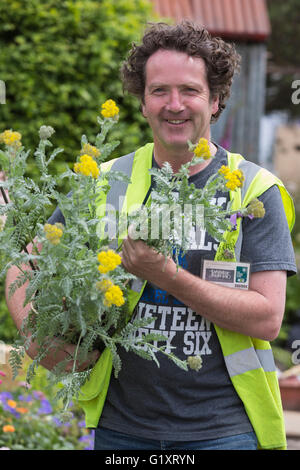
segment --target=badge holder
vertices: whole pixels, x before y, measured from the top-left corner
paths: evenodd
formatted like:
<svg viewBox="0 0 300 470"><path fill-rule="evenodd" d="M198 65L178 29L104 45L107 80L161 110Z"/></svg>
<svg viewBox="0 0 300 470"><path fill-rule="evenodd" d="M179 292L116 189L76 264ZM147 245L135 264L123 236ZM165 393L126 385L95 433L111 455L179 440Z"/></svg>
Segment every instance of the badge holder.
<svg viewBox="0 0 300 470"><path fill-rule="evenodd" d="M222 285L228 287L235 288L239 288L248 290L249 286L250 276L250 263L216 261L204 259L202 267L202 279Z"/></svg>

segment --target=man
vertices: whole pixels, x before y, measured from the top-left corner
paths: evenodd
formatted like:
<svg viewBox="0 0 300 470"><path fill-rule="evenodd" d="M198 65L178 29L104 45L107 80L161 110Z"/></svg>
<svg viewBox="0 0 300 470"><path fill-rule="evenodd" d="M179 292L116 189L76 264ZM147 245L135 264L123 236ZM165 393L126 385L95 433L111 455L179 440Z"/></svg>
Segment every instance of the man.
<svg viewBox="0 0 300 470"><path fill-rule="evenodd" d="M257 447L257 439L243 403L230 379L215 329L220 328L266 341L275 339L279 331L284 311L286 275L296 270L286 218L277 186L272 186L259 198L265 203L266 215L264 219L243 221L243 242L240 259L251 263L252 272L249 290L231 289L201 279L200 265L203 258L214 259L217 243L207 236L196 250L190 250L182 261L182 267L175 278L176 264L171 258L163 271L164 257L151 250L144 242L133 240L129 237L123 242L122 259L125 269L148 282L134 312L142 317L150 314L156 318L150 328L166 335L178 356L185 359L189 354L201 353L204 367L199 371L184 372L161 356L159 370L154 363L136 357L131 353L121 352L122 368L118 378L111 378L105 402L96 433L96 449L155 449L159 448L178 449L253 449ZM141 99L143 114L153 131L154 149L154 166L161 166L167 160L175 171L192 158L186 141L197 142L200 137L208 139L214 159L193 167L190 173L190 182L201 188L210 176L227 162L226 151L211 141L210 122L219 116L228 97L233 74L238 66L239 58L232 47L217 39L211 39L206 31L188 22L175 26L153 25L146 33L140 46L134 46L127 62L122 69L125 88ZM216 203L226 205L227 195L216 194ZM269 445L259 441L258 445Z"/></svg>
<svg viewBox="0 0 300 470"><path fill-rule="evenodd" d="M158 331L166 336L168 345L178 357L185 359L192 355L202 355L203 365L199 371L184 371L159 354L160 368L152 361L147 361L132 353L120 350L122 368L117 379L111 375L111 360L106 349L95 366L91 378L83 388L84 394L81 403L86 413L87 427L96 427L95 449L115 450L164 449L172 450L285 448L285 438L276 375L268 341L274 339L279 332L284 311L286 276L296 271L287 218L291 218L292 206L282 185L275 177L267 176L268 184L263 184L263 174L257 167L250 179L249 164L242 162L246 169L248 183L252 182L247 193L259 196L265 207L266 217L256 220L244 219L236 247L240 242L240 260L252 264L249 290L227 288L202 279L201 264L204 259L214 260L221 248L216 241L203 232L200 240L191 242L191 248L181 260L181 267L177 274L174 260L169 258L165 267L165 259L141 241L127 237L122 247L122 262L124 267L143 281L143 287L133 291L133 316L153 316L152 325L136 334ZM218 39L211 38L207 31L189 22L173 26L154 24L146 31L141 46L134 46L122 70L124 87L141 100L142 112L153 132L153 143L137 150L134 155L117 160L117 164L131 161L131 182L126 191L134 201L142 203L150 190L149 167L161 167L164 162L169 162L175 172L193 157L187 146L188 139L195 144L201 136L208 140L213 159L191 167L189 181L199 188L204 186L208 178L229 161L240 161L211 140L210 123L219 117L229 95L233 76L239 65L239 58L233 47ZM226 206L229 195L218 191L215 196L216 204ZM56 212L49 222L62 221Z"/></svg>

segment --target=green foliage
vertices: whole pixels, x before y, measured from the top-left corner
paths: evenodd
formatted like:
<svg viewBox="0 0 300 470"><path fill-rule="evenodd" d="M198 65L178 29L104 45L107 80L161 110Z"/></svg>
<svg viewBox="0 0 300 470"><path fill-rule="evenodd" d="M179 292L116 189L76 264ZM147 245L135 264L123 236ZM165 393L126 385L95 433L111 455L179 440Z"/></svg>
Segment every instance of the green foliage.
<svg viewBox="0 0 300 470"><path fill-rule="evenodd" d="M126 216L131 226L130 234L132 238L145 240L148 244L167 257L174 257L178 266L178 259L179 255L183 256L190 246L192 231L205 230L214 238L225 243L224 232L234 229L229 217L238 212L240 216L248 215L248 208L240 208L232 210L230 200L225 210L211 202L218 190L229 191L226 177L218 172L210 177L202 189L196 188L194 184L189 184L188 179L191 166L203 163L205 159L194 154L192 160L186 164L182 165L178 172L174 173L170 164L166 161L160 169L154 168L149 170L154 182L150 197L146 205ZM197 145L189 143L191 152Z"/></svg>
<svg viewBox="0 0 300 470"><path fill-rule="evenodd" d="M128 153L152 138L150 131L144 119L141 115L138 101L128 96L123 96L119 73L120 65L125 58L132 42L138 40L147 21L151 20L152 10L149 0L113 0L63 0L59 3L52 0L33 0L29 2L22 0L2 0L0 4L0 80L5 81L6 95L6 104L0 104L0 133L5 129L14 128L22 133L23 141L29 149L37 146L36 130L44 123L55 127L57 145L65 149L50 166L53 173L58 174L65 170L64 162L73 162L79 150L78 143L85 130L89 128L89 136L95 135L95 125L100 103L109 97L113 98L120 104L122 121L119 126L113 130L114 138L121 141L119 149L110 157ZM3 292L3 282L0 282L0 340L12 341L15 333L15 328L8 314ZM30 153L26 170L29 177L38 178L39 172ZM53 210L54 206L50 205L44 208L48 217ZM67 181L64 180L63 192L68 191Z"/></svg>
<svg viewBox="0 0 300 470"><path fill-rule="evenodd" d="M113 132L113 138L122 141L117 155L131 152L150 138L150 133L144 119L141 115L138 102L132 98L123 96L119 73L120 65L125 58L132 42L140 39L141 32L152 15L151 3L147 0L100 0L63 0L59 2L52 0L33 0L29 2L22 0L2 0L0 4L0 79L4 81L6 86L6 105L1 105L0 130L12 128L21 132L25 145L30 148L36 148L36 129L45 123L55 128L57 145L65 150L56 161L56 171L61 171L63 161L73 162L78 152L78 143L85 130L89 130L89 137L96 134L96 117L99 112L99 105L108 98L114 99L121 108L121 123ZM27 170L31 175L36 172L33 161Z"/></svg>
<svg viewBox="0 0 300 470"><path fill-rule="evenodd" d="M287 283L287 288L286 305L284 323L291 325L295 319L295 312L300 309L300 278L299 273L296 275L288 278ZM300 250L300 193L293 195L294 202L296 215L295 224L292 233L292 239L295 252L296 260L297 264L299 264Z"/></svg>
<svg viewBox="0 0 300 470"><path fill-rule="evenodd" d="M299 44L300 36L299 26L300 18L299 4L298 0L288 0L284 2L280 0L267 0L268 11L272 28L272 33L269 38L268 45L272 54L271 58L274 63L285 66L291 65L293 64L299 66L300 64L300 53L298 45Z"/></svg>
<svg viewBox="0 0 300 470"><path fill-rule="evenodd" d="M16 337L17 330L9 313L7 307L5 299L4 290L4 282L1 282L0 285L0 340L7 344L12 343Z"/></svg>
<svg viewBox="0 0 300 470"><path fill-rule="evenodd" d="M278 336L272 345L280 352L280 349L285 347L289 332L292 326L298 319L296 312L300 310L300 277L299 272L295 275L287 278L286 297L285 312L280 332ZM297 265L299 266L300 252L300 194L295 194L293 199L295 204L296 218L294 227L292 233L292 239L295 252ZM287 367L291 366L290 361L283 361ZM289 352L282 352L283 358L285 353L291 358L290 350Z"/></svg>
<svg viewBox="0 0 300 470"><path fill-rule="evenodd" d="M299 107L292 103L291 96L294 90L291 87L293 81L299 79L300 55L299 45L300 37L299 25L300 19L299 0L288 0L284 2L280 0L268 0L267 3L271 26L271 34L267 42L269 61L269 68L267 76L267 91L266 110L269 112L275 110L286 110L291 118L298 118L299 114Z"/></svg>
<svg viewBox="0 0 300 470"><path fill-rule="evenodd" d="M40 129L40 142L34 154L36 166L40 173L37 183L26 176L27 161L29 154L21 144L20 139L14 143L7 141L5 151L0 151L0 167L8 178L0 183L0 193L8 192L9 200L0 206L0 212L5 218L4 226L0 232L0 254L2 261L0 277L5 275L9 266L16 265L21 272L10 285L9 297L22 287L25 294L24 306L30 304L31 309L22 326L22 333L10 355L10 363L15 377L21 367L24 354L32 340L38 345L38 351L27 372L28 382L35 376L37 368L45 356L60 352L61 356L51 374L53 383L60 383L64 386L58 391L57 399L62 399L66 410L71 399L78 396L78 392L89 376L93 362L90 356L95 349L109 348L112 354L115 376L120 371L121 363L116 344L139 353L140 347L144 346L149 358L156 360L156 352L165 350L166 346L159 347L149 342L158 338L135 338L131 330L141 326L139 320L133 321L131 326L125 327L128 320L127 293L130 281L136 278L123 268L120 256L108 249L109 240L102 237L103 220L97 212L99 198L106 194L110 187L108 183L115 180L129 183L128 177L124 173L110 171L108 176L103 170L99 171L98 163L92 156L84 154L87 150L104 158L119 144L116 140L105 143L106 135L116 124L118 117L98 118L100 129L95 138L96 147L91 147L86 136L82 135L81 144L83 154L72 171L68 166L61 176L52 176L49 171L51 162L59 154L60 148L52 151L50 138L53 133ZM45 224L47 220L45 208L53 202L60 207L66 224ZM71 189L70 195L57 192L57 185L62 181L67 180ZM167 355L178 365L187 370L186 362L178 359L172 354ZM100 252L109 263L108 270L98 256ZM108 303L107 290L113 288L114 296ZM81 364L89 364L82 367L82 371L77 369ZM32 242L32 250L28 248L28 242ZM110 283L109 287L103 287L103 283Z"/></svg>

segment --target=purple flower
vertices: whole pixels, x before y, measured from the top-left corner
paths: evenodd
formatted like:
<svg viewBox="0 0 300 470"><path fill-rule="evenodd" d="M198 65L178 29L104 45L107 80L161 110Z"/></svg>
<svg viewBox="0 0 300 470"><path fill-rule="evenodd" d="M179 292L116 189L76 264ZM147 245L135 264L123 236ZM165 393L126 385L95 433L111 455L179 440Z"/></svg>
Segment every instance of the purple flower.
<svg viewBox="0 0 300 470"><path fill-rule="evenodd" d="M22 395L22 394L18 396L18 400L21 401L25 402L29 402L33 401L33 399L31 395Z"/></svg>
<svg viewBox="0 0 300 470"><path fill-rule="evenodd" d="M10 406L6 403L4 401L3 406L3 410L8 412L12 414L16 419L20 418L20 414L16 411L16 409Z"/></svg>
<svg viewBox="0 0 300 470"><path fill-rule="evenodd" d="M52 421L53 419L54 424L59 427L61 427L63 423L62 423L60 419L54 416L53 415Z"/></svg>
<svg viewBox="0 0 300 470"><path fill-rule="evenodd" d="M93 450L94 448L94 436L93 434L89 434L87 435L81 436L79 439L80 442L86 442L88 444L87 447L84 447L84 450Z"/></svg>
<svg viewBox="0 0 300 470"><path fill-rule="evenodd" d="M37 411L38 414L48 414L52 413L52 407L48 400L44 399L42 400L41 401L41 405L39 409Z"/></svg>
<svg viewBox="0 0 300 470"><path fill-rule="evenodd" d="M241 216L243 215L239 212L237 212L233 214L230 217L230 221L233 226L236 226L237 222L237 218L243 217Z"/></svg>
<svg viewBox="0 0 300 470"><path fill-rule="evenodd" d="M34 398L35 398L39 400L45 400L46 398L44 393L40 391L33 391L33 394Z"/></svg>
<svg viewBox="0 0 300 470"><path fill-rule="evenodd" d="M237 212L233 214L230 217L230 221L232 225L233 226L235 227L237 223L237 218L240 218L245 217L241 212ZM249 214L246 216L250 219L252 219L255 217L251 214Z"/></svg>
<svg viewBox="0 0 300 470"><path fill-rule="evenodd" d="M230 223L231 223L233 227L235 227L237 223L237 213L233 214L230 216Z"/></svg>
<svg viewBox="0 0 300 470"><path fill-rule="evenodd" d="M9 392L0 392L0 400L1 402L5 402L10 399L13 399L13 395Z"/></svg>

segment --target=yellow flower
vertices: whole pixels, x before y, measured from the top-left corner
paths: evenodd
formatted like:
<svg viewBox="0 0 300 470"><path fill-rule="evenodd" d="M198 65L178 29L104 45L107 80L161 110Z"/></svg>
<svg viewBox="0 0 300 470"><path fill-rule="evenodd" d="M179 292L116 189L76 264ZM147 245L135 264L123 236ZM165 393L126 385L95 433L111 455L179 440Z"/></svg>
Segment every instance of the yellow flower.
<svg viewBox="0 0 300 470"><path fill-rule="evenodd" d="M9 146L18 147L22 146L20 141L22 136L21 135L19 132L15 132L11 130L5 130L4 132L0 134L0 143L3 143Z"/></svg>
<svg viewBox="0 0 300 470"><path fill-rule="evenodd" d="M104 303L105 306L109 307L112 305L120 306L124 304L125 302L123 295L123 293L119 286L113 285L106 291L104 295L105 299L103 303Z"/></svg>
<svg viewBox="0 0 300 470"><path fill-rule="evenodd" d="M11 425L6 425L2 427L3 432L6 433L10 433L15 432L15 427Z"/></svg>
<svg viewBox="0 0 300 470"><path fill-rule="evenodd" d="M54 224L56 225L46 224L44 226L44 231L46 235L47 240L52 244L55 245L59 244L61 238L63 234L63 225L59 223Z"/></svg>
<svg viewBox="0 0 300 470"><path fill-rule="evenodd" d="M8 400L7 401L8 406L10 406L12 408L16 408L17 404L16 401L10 399Z"/></svg>
<svg viewBox="0 0 300 470"><path fill-rule="evenodd" d="M208 140L204 138L200 138L196 147L193 152L195 156L208 160L211 156L211 154Z"/></svg>
<svg viewBox="0 0 300 470"><path fill-rule="evenodd" d="M230 170L228 166L222 165L220 169L217 171L221 174L225 176L224 177L228 174L230 174Z"/></svg>
<svg viewBox="0 0 300 470"><path fill-rule="evenodd" d="M242 171L240 170L235 170L231 172L228 166L223 165L218 171L219 174L223 175L223 176L227 182L225 186L230 190L234 190L239 187L241 187L243 182L245 179Z"/></svg>
<svg viewBox="0 0 300 470"><path fill-rule="evenodd" d="M230 190L234 191L237 187L236 181L235 181L231 179L226 183L226 187Z"/></svg>
<svg viewBox="0 0 300 470"><path fill-rule="evenodd" d="M97 178L98 178L100 172L99 168L97 164L92 157L86 154L85 154L80 157L80 163L75 163L74 166L74 171L83 175L87 176L91 176L96 179Z"/></svg>
<svg viewBox="0 0 300 470"><path fill-rule="evenodd" d="M235 176L242 182L246 179L245 178L243 172L241 170L237 169L238 170L235 170L231 173Z"/></svg>
<svg viewBox="0 0 300 470"><path fill-rule="evenodd" d="M104 302L103 302L105 306L109 307L112 305L120 306L124 304L125 300L124 299L122 290L118 286L114 285L112 281L108 279L104 279L96 283L96 287L104 293ZM99 258L103 259L103 255Z"/></svg>
<svg viewBox="0 0 300 470"><path fill-rule="evenodd" d="M109 99L104 103L102 104L102 108L101 113L103 117L108 118L113 118L117 116L119 112L119 109L116 104L113 100Z"/></svg>
<svg viewBox="0 0 300 470"><path fill-rule="evenodd" d="M113 286L113 282L107 279L103 279L105 280L98 281L96 284L97 289L103 292L107 291L109 288Z"/></svg>
<svg viewBox="0 0 300 470"><path fill-rule="evenodd" d="M85 143L87 144L84 144L81 151L81 155L86 155L90 156L94 158L98 158L101 154L101 153L96 147L91 145L92 144Z"/></svg>
<svg viewBox="0 0 300 470"><path fill-rule="evenodd" d="M116 253L112 250L107 250L109 251L101 251L97 256L98 260L100 264L98 268L99 272L102 273L106 273L113 270L119 265L121 264L121 257Z"/></svg>

